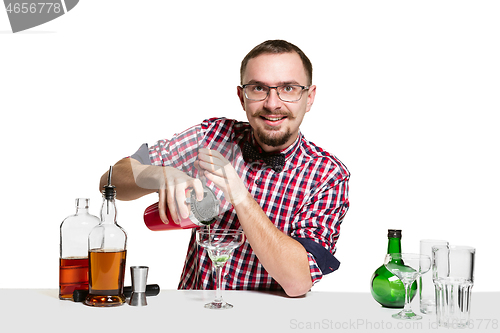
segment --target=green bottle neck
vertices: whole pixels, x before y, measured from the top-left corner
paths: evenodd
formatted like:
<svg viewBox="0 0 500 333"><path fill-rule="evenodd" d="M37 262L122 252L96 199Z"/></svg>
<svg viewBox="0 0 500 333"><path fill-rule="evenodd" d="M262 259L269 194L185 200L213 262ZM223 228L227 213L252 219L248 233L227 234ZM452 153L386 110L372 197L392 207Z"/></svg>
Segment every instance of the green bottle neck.
<svg viewBox="0 0 500 333"><path fill-rule="evenodd" d="M388 254L393 253L401 253L401 238L395 238L389 237L388 244L388 248L387 252Z"/></svg>

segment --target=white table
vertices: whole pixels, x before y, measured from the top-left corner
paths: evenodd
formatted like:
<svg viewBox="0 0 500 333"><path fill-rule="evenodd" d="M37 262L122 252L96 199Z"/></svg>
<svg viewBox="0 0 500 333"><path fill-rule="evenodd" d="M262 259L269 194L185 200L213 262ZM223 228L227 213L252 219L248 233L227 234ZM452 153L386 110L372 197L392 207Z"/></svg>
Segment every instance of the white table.
<svg viewBox="0 0 500 333"><path fill-rule="evenodd" d="M392 319L391 315L399 310L383 308L367 293L309 292L304 298L288 298L284 294L252 291L223 291L224 299L235 306L231 310L207 310L202 306L213 299L215 291L196 291L162 290L158 296L148 298L148 305L144 307L132 307L127 304L113 308L92 308L79 303L58 300L58 290L28 289L0 289L0 319L2 332L176 332L307 332L318 331L322 332L347 331L359 332L372 331L385 332L389 331L400 332L455 331L450 329L438 328L433 315L425 315L421 321L411 322ZM471 309L473 329L459 330L463 332L500 332L500 292L487 293L473 292ZM412 304L414 310L419 313L417 295Z"/></svg>

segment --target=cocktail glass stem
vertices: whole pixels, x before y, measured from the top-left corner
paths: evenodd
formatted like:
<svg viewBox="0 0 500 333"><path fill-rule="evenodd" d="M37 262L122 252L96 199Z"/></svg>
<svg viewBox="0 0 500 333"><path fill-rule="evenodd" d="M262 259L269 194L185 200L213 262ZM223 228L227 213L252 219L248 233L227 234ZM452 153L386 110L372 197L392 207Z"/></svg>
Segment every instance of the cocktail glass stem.
<svg viewBox="0 0 500 333"><path fill-rule="evenodd" d="M402 310L406 313L412 312L411 307L411 303L410 305L411 299L411 284L413 283L404 282L405 294L405 299L404 310Z"/></svg>
<svg viewBox="0 0 500 333"><path fill-rule="evenodd" d="M408 319L417 320L422 318L422 317L414 313L411 308L411 286L414 281L414 280L410 281L402 281L404 286L405 292L405 302L403 310L402 310L398 313L393 315L394 318L399 319Z"/></svg>
<svg viewBox="0 0 500 333"><path fill-rule="evenodd" d="M217 303L221 303L223 302L222 295L221 280L222 270L222 266L218 265L216 265L216 270L215 268L216 274L216 294L215 301L213 301Z"/></svg>
<svg viewBox="0 0 500 333"><path fill-rule="evenodd" d="M212 302L205 305L206 308L215 309L228 309L233 307L232 305L224 301L222 297L222 271L223 265L213 262L215 274L216 281L215 298Z"/></svg>
<svg viewBox="0 0 500 333"><path fill-rule="evenodd" d="M425 273L430 269L431 261L429 256L419 254L401 253L390 253L386 255L384 263L386 268L400 279L404 286L405 292L405 302L403 310L396 314L392 315L393 318L407 320L420 320L422 317L413 312L411 308L411 285L419 276Z"/></svg>

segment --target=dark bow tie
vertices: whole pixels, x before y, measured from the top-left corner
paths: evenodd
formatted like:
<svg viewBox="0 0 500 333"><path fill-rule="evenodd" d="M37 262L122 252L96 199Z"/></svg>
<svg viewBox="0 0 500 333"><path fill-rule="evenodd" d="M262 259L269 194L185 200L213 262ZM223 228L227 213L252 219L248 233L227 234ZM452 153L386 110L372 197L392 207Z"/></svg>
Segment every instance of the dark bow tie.
<svg viewBox="0 0 500 333"><path fill-rule="evenodd" d="M245 160L257 161L262 160L267 166L271 167L274 171L278 173L282 171L285 163L285 155L281 153L275 154L259 153L256 148L249 143L244 141L242 152L243 156Z"/></svg>

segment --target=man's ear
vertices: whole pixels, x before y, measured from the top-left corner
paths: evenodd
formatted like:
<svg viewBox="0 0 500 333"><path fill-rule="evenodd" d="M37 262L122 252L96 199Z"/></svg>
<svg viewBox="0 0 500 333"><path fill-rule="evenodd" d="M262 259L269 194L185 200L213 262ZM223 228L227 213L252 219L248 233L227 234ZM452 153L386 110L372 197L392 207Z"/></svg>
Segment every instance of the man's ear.
<svg viewBox="0 0 500 333"><path fill-rule="evenodd" d="M244 101L244 95L243 88L239 86L237 86L237 94L240 100L240 102L244 110L245 110Z"/></svg>
<svg viewBox="0 0 500 333"><path fill-rule="evenodd" d="M313 104L315 97L316 91L316 87L317 86L313 85L308 89L307 99L306 112L309 112Z"/></svg>

